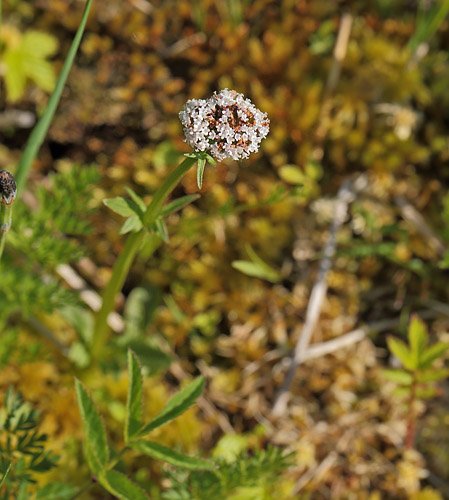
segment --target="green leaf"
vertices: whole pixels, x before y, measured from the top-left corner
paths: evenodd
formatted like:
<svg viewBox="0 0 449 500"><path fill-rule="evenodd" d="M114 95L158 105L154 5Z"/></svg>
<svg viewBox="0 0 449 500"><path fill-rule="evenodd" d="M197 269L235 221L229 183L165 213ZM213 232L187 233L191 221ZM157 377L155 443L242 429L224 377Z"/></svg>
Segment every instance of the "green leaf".
<svg viewBox="0 0 449 500"><path fill-rule="evenodd" d="M246 250L251 260L252 261L239 260L231 262L233 267L244 274L252 277L256 277L262 279L275 283L279 282L282 277L278 272L266 263L259 257L250 245L246 245Z"/></svg>
<svg viewBox="0 0 449 500"><path fill-rule="evenodd" d="M415 392L415 396L420 399L431 399L439 395L439 391L436 388L432 387L428 387L424 388L417 388Z"/></svg>
<svg viewBox="0 0 449 500"><path fill-rule="evenodd" d="M14 50L5 50L2 56L2 61L6 68L6 72L4 78L8 100L13 102L18 100L24 93L26 88L26 83L27 77L23 67L20 50Z"/></svg>
<svg viewBox="0 0 449 500"><path fill-rule="evenodd" d="M131 446L142 453L155 459L164 461L173 465L193 470L210 470L215 468L214 464L205 460L200 459L193 457L187 456L161 445L151 441L139 441L131 444Z"/></svg>
<svg viewBox="0 0 449 500"><path fill-rule="evenodd" d="M446 342L439 342L434 344L425 350L421 357L419 368L424 369L430 368L434 361L443 356L449 346Z"/></svg>
<svg viewBox="0 0 449 500"><path fill-rule="evenodd" d="M149 496L139 487L124 475L114 470L108 470L99 475L100 483L111 493L116 496L121 500L149 500Z"/></svg>
<svg viewBox="0 0 449 500"><path fill-rule="evenodd" d="M295 185L302 185L305 180L305 175L303 171L296 165L288 164L280 168L279 173L281 179L290 184Z"/></svg>
<svg viewBox="0 0 449 500"><path fill-rule="evenodd" d="M200 194L194 194L190 195L187 195L179 198L169 203L163 207L160 213L160 216L165 216L173 213L181 209L190 204L199 198L200 198Z"/></svg>
<svg viewBox="0 0 449 500"><path fill-rule="evenodd" d="M8 475L11 469L12 465L12 463L10 462L1 480L0 481L0 487L2 486Z"/></svg>
<svg viewBox="0 0 449 500"><path fill-rule="evenodd" d="M137 232L141 230L143 226L141 219L137 215L133 215L127 219L123 225L120 230L121 235L125 234L129 232Z"/></svg>
<svg viewBox="0 0 449 500"><path fill-rule="evenodd" d="M402 385L406 385L407 386L412 384L413 378L411 374L403 370L391 370L387 369L380 372L386 378L392 381Z"/></svg>
<svg viewBox="0 0 449 500"><path fill-rule="evenodd" d="M421 356L425 349L427 345L428 341L428 335L426 326L422 320L416 315L412 315L409 326L408 331L408 338L411 351L413 357L416 364L418 364Z"/></svg>
<svg viewBox="0 0 449 500"><path fill-rule="evenodd" d="M85 440L84 443L84 447L87 463L89 467L93 474L98 475L104 470L104 468L96 457L92 449L92 448L87 440Z"/></svg>
<svg viewBox="0 0 449 500"><path fill-rule="evenodd" d="M201 189L202 185L203 178L205 166L206 166L206 159L204 158L200 158L198 159L197 172L197 180L198 188Z"/></svg>
<svg viewBox="0 0 449 500"><path fill-rule="evenodd" d="M139 217L143 215L143 213L138 204L131 200L126 199L122 197L116 197L114 198L104 199L103 202L106 206L116 213L124 217L129 217L135 215Z"/></svg>
<svg viewBox="0 0 449 500"><path fill-rule="evenodd" d="M390 352L400 360L405 368L412 370L417 369L417 364L413 358L412 354L404 342L392 336L387 336L387 342Z"/></svg>
<svg viewBox="0 0 449 500"><path fill-rule="evenodd" d="M135 339L144 335L147 327L151 321L161 301L161 297L160 290L155 287L135 287L130 293L127 298L124 310L125 328L125 333L118 339L122 344L122 340L127 345L130 339Z"/></svg>
<svg viewBox="0 0 449 500"><path fill-rule="evenodd" d="M94 403L81 382L76 379L75 384L78 404L83 423L84 431L93 456L97 459L100 466L105 468L108 463L109 459L109 452L106 435L102 420Z"/></svg>
<svg viewBox="0 0 449 500"><path fill-rule="evenodd" d="M146 208L147 208L145 203L142 198L135 193L130 187L126 186L125 185L125 190L126 190L133 200L138 206L143 214L144 212L145 214Z"/></svg>
<svg viewBox="0 0 449 500"><path fill-rule="evenodd" d="M168 367L172 363L172 358L164 352L158 348L152 347L146 344L145 342L137 340L132 340L128 342L128 346L138 355L141 365L147 369L150 375L155 374L163 369Z"/></svg>
<svg viewBox="0 0 449 500"><path fill-rule="evenodd" d="M44 32L31 30L25 33L22 40L22 50L32 58L36 58L43 59L54 55L58 49L58 40L53 36Z"/></svg>
<svg viewBox="0 0 449 500"><path fill-rule="evenodd" d="M168 243L169 239L167 228L164 222L161 218L158 218L155 222L155 233L166 243Z"/></svg>
<svg viewBox="0 0 449 500"><path fill-rule="evenodd" d="M140 364L138 359L134 352L130 349L128 349L128 361L129 383L127 402L127 412L126 416L124 438L126 443L139 432L142 422L143 388L143 381Z"/></svg>
<svg viewBox="0 0 449 500"><path fill-rule="evenodd" d="M418 383L436 382L449 377L449 369L430 369L422 372L418 372L417 379Z"/></svg>
<svg viewBox="0 0 449 500"><path fill-rule="evenodd" d="M183 389L172 397L168 403L162 411L141 429L138 435L142 436L163 425L174 419L186 411L196 400L201 395L205 381L203 375L197 378Z"/></svg>
<svg viewBox="0 0 449 500"><path fill-rule="evenodd" d="M38 490L36 496L36 500L70 500L73 496L78 491L75 487L71 485L66 483L56 482L57 483L52 482L47 484L43 487Z"/></svg>

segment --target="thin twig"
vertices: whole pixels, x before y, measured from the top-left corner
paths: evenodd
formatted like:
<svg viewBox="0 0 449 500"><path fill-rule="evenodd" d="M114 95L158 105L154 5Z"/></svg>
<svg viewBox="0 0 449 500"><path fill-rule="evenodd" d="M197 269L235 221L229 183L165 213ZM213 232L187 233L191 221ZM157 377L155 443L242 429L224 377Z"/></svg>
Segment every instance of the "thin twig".
<svg viewBox="0 0 449 500"><path fill-rule="evenodd" d="M442 256L446 250L446 247L442 241L433 229L415 207L402 197L396 197L394 201L400 209L402 217L416 228L417 231L421 234L432 249L437 252L439 256Z"/></svg>
<svg viewBox="0 0 449 500"><path fill-rule="evenodd" d="M331 451L321 463L309 470L300 477L296 483L293 492L294 494L298 494L311 480L319 481L326 473L336 462L338 458L338 454L334 451Z"/></svg>
<svg viewBox="0 0 449 500"><path fill-rule="evenodd" d="M329 237L323 252L324 256L320 263L318 275L312 290L308 306L304 325L295 348L293 360L282 386L275 400L273 411L273 416L279 416L284 413L289 395L288 394L294 375L295 370L304 359L305 354L310 343L311 337L318 321L322 305L327 289L327 276L332 264L332 259L335 255L337 234L347 215L348 206L355 196L354 191L363 189L367 180L361 176L354 181L346 180L342 185L338 191L332 224Z"/></svg>

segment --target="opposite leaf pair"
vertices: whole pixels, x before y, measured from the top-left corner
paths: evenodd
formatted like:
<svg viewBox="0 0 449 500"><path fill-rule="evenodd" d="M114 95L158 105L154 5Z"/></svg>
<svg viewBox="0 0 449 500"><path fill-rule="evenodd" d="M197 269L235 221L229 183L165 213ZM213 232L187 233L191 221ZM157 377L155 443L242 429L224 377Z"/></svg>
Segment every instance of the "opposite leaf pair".
<svg viewBox="0 0 449 500"><path fill-rule="evenodd" d="M193 470L203 470L216 468L213 463L200 459L187 456L154 442L141 439L145 435L176 418L186 411L196 400L201 394L204 384L204 377L199 377L188 385L171 399L162 411L147 423L143 424L143 380L139 360L133 352L129 349L128 356L129 383L124 434L125 445L116 458L110 456L106 434L101 417L93 401L80 381L76 379L76 392L86 438L85 443L86 454L89 467L100 483L106 490L124 500L148 500L148 496L137 486L125 476L113 469L124 452L128 449L132 448L147 456L178 466Z"/></svg>

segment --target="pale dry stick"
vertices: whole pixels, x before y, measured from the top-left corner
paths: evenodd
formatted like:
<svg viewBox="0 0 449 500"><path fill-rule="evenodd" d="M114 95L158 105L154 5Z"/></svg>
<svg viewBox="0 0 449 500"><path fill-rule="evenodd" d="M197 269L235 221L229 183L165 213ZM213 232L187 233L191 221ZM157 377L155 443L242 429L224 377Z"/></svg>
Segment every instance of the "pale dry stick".
<svg viewBox="0 0 449 500"><path fill-rule="evenodd" d="M442 241L433 229L415 207L403 197L396 197L394 201L399 208L402 216L405 220L415 227L418 232L424 237L426 241L433 250L436 251L439 256L442 256L446 250L446 247Z"/></svg>
<svg viewBox="0 0 449 500"><path fill-rule="evenodd" d="M334 48L332 65L328 75L323 95L323 99L317 126L315 132L315 140L316 146L313 152L314 159L321 160L323 155L323 143L328 131L328 122L327 118L331 110L331 102L330 98L334 91L338 83L341 73L342 64L346 56L353 20L351 14L346 13L342 16L336 41Z"/></svg>
<svg viewBox="0 0 449 500"><path fill-rule="evenodd" d="M321 463L309 470L300 477L296 483L294 487L293 493L298 494L310 481L314 479L317 481L325 475L330 468L336 463L338 459L338 454L332 450Z"/></svg>
<svg viewBox="0 0 449 500"><path fill-rule="evenodd" d="M283 384L275 400L273 411L273 416L280 416L285 412L289 395L289 391L294 375L296 367L303 361L318 320L322 305L327 289L327 276L332 264L332 260L336 251L336 240L338 231L346 219L349 205L355 196L355 190L359 191L366 186L366 178L361 176L352 182L348 179L344 181L338 192L335 206L333 219L329 237L323 252L324 256L320 263L318 275L312 290L306 314L305 322L294 351L293 361L290 367Z"/></svg>

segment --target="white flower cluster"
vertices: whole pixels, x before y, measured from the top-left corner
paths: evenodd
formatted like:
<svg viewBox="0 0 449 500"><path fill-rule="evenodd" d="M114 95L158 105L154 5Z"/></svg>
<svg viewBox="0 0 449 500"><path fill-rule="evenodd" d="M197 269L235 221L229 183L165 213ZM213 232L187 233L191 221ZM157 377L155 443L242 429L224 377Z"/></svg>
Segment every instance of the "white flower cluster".
<svg viewBox="0 0 449 500"><path fill-rule="evenodd" d="M258 152L261 140L267 136L269 129L269 120L266 113L261 112L251 103L250 99L245 99L243 95L233 90L225 89L214 93L208 100L198 99L188 100L179 116L183 126L187 143L197 151L204 151L220 161L226 158L231 158L235 160L246 158L253 152Z"/></svg>

